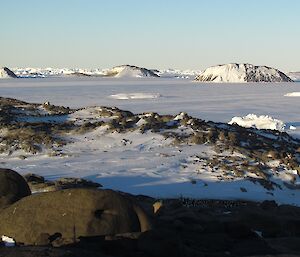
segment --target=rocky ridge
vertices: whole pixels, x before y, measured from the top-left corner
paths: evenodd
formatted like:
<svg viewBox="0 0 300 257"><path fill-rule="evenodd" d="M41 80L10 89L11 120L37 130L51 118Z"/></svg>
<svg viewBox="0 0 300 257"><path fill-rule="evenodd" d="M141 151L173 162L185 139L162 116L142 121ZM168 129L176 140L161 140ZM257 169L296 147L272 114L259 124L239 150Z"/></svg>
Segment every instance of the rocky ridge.
<svg viewBox="0 0 300 257"><path fill-rule="evenodd" d="M68 153L64 152L63 147L73 142L72 135L84 135L102 127L106 134L115 133L124 134L135 131L141 134L149 132L163 136L172 146L189 145L204 145L210 147L213 154L209 157L200 154L191 156L184 165L188 165L197 171L198 176L208 175L219 181L234 181L238 179L246 180L262 186L272 195L274 190L298 190L300 170L299 164L300 154L300 141L291 137L287 133L274 130L260 130L252 128L244 128L234 124L217 123L194 118L185 113L181 113L177 115L160 115L156 113L148 113L136 114L113 107L89 107L76 110L61 106L54 106L49 103L39 104L33 104L9 98L0 98L0 115L1 140L0 150L3 155L13 155L22 159L26 159L32 155L43 153L52 156L68 157ZM132 143L125 139L121 142L125 145ZM197 182L191 179L192 184Z"/></svg>

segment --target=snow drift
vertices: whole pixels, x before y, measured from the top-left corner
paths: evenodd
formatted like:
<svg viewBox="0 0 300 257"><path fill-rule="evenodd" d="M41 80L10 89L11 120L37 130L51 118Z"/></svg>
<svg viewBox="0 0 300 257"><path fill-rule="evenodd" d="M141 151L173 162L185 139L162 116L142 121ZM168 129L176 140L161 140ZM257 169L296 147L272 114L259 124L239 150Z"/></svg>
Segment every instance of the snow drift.
<svg viewBox="0 0 300 257"><path fill-rule="evenodd" d="M122 93L118 94L110 95L110 98L121 100L138 99L155 99L161 97L161 95L157 93L129 93L131 94L125 93Z"/></svg>
<svg viewBox="0 0 300 257"><path fill-rule="evenodd" d="M237 83L250 82L292 82L292 79L290 78L282 72L276 69L265 66L255 66L251 64L241 64L231 63L233 64L228 64L215 66L208 68L205 71L195 78L196 81L207 82L233 82Z"/></svg>
<svg viewBox="0 0 300 257"><path fill-rule="evenodd" d="M248 114L247 116L241 117L233 117L229 124L233 124L235 123L242 127L248 128L265 129L284 131L285 127L285 125L283 121L276 119L273 118L267 115L264 115L258 116L254 114Z"/></svg>
<svg viewBox="0 0 300 257"><path fill-rule="evenodd" d="M291 92L293 93L288 93L283 96L292 97L300 97L300 92Z"/></svg>
<svg viewBox="0 0 300 257"><path fill-rule="evenodd" d="M1 68L0 69L0 78L17 78L17 77L14 72L13 72L9 69L7 67L3 67Z"/></svg>
<svg viewBox="0 0 300 257"><path fill-rule="evenodd" d="M151 77L160 77L153 71L145 68L129 65L120 65L122 66L117 66L107 71L105 75L106 76L121 78L122 77L136 78Z"/></svg>

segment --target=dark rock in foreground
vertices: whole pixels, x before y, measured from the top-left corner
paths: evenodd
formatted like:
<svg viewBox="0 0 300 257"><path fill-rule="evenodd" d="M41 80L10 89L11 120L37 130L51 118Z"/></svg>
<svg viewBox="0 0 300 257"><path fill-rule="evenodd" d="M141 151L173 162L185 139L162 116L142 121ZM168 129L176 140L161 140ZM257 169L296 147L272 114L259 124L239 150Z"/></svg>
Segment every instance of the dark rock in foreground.
<svg viewBox="0 0 300 257"><path fill-rule="evenodd" d="M175 199L164 200L162 204L155 214L150 211L155 199L139 196L130 196L146 206L153 221L153 229L145 232L135 232L113 235L81 237L74 243L56 248L50 246L38 247L33 246L9 248L0 248L0 256L37 257L71 257L100 257L104 256L125 257L163 257L167 256L178 257L196 257L200 256L217 257L225 256L234 257L250 256L281 257L294 257L300 255L300 208L286 205L279 206L273 202L256 203L252 202L207 200ZM55 234L51 236L52 244L57 245L60 241L59 235Z"/></svg>
<svg viewBox="0 0 300 257"><path fill-rule="evenodd" d="M248 256L289 257L300 256L300 208L287 205L279 205L274 201L267 201L260 203L241 201L215 200L196 200L187 198L158 200L145 196L135 196L110 190L86 189L68 189L46 193L39 193L25 197L0 211L0 235L8 236L16 241L17 247L9 248L0 245L0 256L7 257L114 257L163 257L167 256L178 257L196 257L200 256L215 257L221 256L236 257ZM2 185L6 186L7 190L16 189L15 180L19 181L21 189L27 184L22 177L14 171L2 169L0 173ZM45 183L45 178L29 173L25 178L30 182Z"/></svg>
<svg viewBox="0 0 300 257"><path fill-rule="evenodd" d="M13 238L18 244L33 245L47 245L51 243L55 245L61 245L73 243L77 241L79 237L83 237L112 235L129 232L139 232L144 231L150 228L150 224L145 213L136 205L116 192L109 190L83 189L69 189L60 191L37 194L24 198L0 212L0 235L6 235Z"/></svg>
<svg viewBox="0 0 300 257"><path fill-rule="evenodd" d="M30 188L29 187L23 177L16 172L12 170L8 169L0 169L0 209L5 207L17 201L22 198L31 194Z"/></svg>

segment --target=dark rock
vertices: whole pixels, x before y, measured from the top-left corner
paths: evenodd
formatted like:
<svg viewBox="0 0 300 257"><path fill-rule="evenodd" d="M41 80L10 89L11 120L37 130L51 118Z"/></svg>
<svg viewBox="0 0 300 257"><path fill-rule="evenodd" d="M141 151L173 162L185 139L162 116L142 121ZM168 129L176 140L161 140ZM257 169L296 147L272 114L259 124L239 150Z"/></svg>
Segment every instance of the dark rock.
<svg viewBox="0 0 300 257"><path fill-rule="evenodd" d="M270 247L263 239L259 238L251 238L253 239L243 240L236 241L231 250L233 256L255 256L260 255L265 256L265 257L270 255L267 254L278 254L278 251L275 250Z"/></svg>
<svg viewBox="0 0 300 257"><path fill-rule="evenodd" d="M29 174L26 174L23 176L24 178L27 182L38 183L44 183L45 181L44 177L41 176L36 174L31 173L27 173Z"/></svg>
<svg viewBox="0 0 300 257"><path fill-rule="evenodd" d="M0 169L0 209L9 205L21 199L22 198L31 194L30 188L26 182L23 177L16 172L12 170L8 169Z"/></svg>
<svg viewBox="0 0 300 257"><path fill-rule="evenodd" d="M300 253L300 238L298 237L280 237L282 238L277 238L267 239L266 241L270 247L271 247L279 252L287 254L295 254Z"/></svg>
<svg viewBox="0 0 300 257"><path fill-rule="evenodd" d="M257 234L250 229L252 228L241 222L236 221L232 222L226 222L224 225L226 233L230 235L233 238L241 239L244 238L256 238L257 236Z"/></svg>
<svg viewBox="0 0 300 257"><path fill-rule="evenodd" d="M0 248L0 256L3 257L84 257L109 257L101 252L93 250L74 247L72 249L71 247L65 248L42 247L39 246L29 246L25 247L16 247L4 248Z"/></svg>
<svg viewBox="0 0 300 257"><path fill-rule="evenodd" d="M118 234L128 232L134 232L145 231L152 228L146 214L136 205L130 200L111 190L81 189L69 189L59 191L36 194L22 199L4 210L0 214L0 235L6 235L15 239L16 243L22 243L26 245L35 245L46 242L45 238L45 234L49 235L49 242L56 240L55 244L62 245L77 241L79 237L89 236L110 235ZM56 235L62 235L57 237L55 238Z"/></svg>
<svg viewBox="0 0 300 257"><path fill-rule="evenodd" d="M51 181L45 180L45 178L39 175L30 173L25 175L24 176L24 177L28 184L32 192L45 192L61 190L65 189L78 188L95 188L102 187L102 185L98 183L88 180L80 178L60 178L55 181Z"/></svg>
<svg viewBox="0 0 300 257"><path fill-rule="evenodd" d="M272 200L265 200L267 201L263 201L260 206L261 206L261 208L265 210L269 210L276 209L278 207L278 203L277 205L276 201Z"/></svg>
<svg viewBox="0 0 300 257"><path fill-rule="evenodd" d="M177 234L170 230L162 229L155 230L151 230L144 233L139 237L138 242L138 249L145 254L143 256L163 257L167 256L178 257L184 256L183 254L182 243L180 239Z"/></svg>
<svg viewBox="0 0 300 257"><path fill-rule="evenodd" d="M95 188L102 187L102 185L98 183L90 181L85 179L79 178L61 178L55 181L55 185L58 190L60 189L79 188Z"/></svg>

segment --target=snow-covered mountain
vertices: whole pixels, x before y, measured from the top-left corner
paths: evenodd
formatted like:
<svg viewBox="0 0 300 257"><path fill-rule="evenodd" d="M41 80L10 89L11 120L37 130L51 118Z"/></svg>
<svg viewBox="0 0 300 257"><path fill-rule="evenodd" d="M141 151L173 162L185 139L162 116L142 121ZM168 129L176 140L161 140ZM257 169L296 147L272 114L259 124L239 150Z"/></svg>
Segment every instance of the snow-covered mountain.
<svg viewBox="0 0 300 257"><path fill-rule="evenodd" d="M98 69L70 68L33 68L29 67L25 68L13 68L12 70L17 77L26 78L38 78L53 77L88 76L99 77L132 78L157 77L174 79L195 79L200 81L227 82L253 82L262 81L279 82L290 81L290 78L278 70L262 66L255 66L248 64L230 64L207 68L202 74L200 70L194 70L164 69L148 69L131 65L125 65L117 66L111 69ZM300 80L300 72L292 72L288 74L293 80Z"/></svg>
<svg viewBox="0 0 300 257"><path fill-rule="evenodd" d="M2 67L1 69L0 67L0 78L15 78L17 77L15 73L6 67Z"/></svg>
<svg viewBox="0 0 300 257"><path fill-rule="evenodd" d="M292 82L292 79L290 78L282 72L276 69L270 67L264 66L257 66L250 64L242 64L232 63L230 64L220 65L207 68L205 71L195 78L196 81L207 82L234 82L238 83L247 82Z"/></svg>
<svg viewBox="0 0 300 257"><path fill-rule="evenodd" d="M151 70L134 66L128 65L124 65L122 66L118 66L111 69L93 69L71 68L36 68L28 67L24 68L20 67L12 69L17 76L23 78L37 78L54 77L77 76L95 76L128 77L148 77L150 76L166 78L194 79L198 75L202 72L198 70L191 70L167 69L151 69Z"/></svg>
<svg viewBox="0 0 300 257"><path fill-rule="evenodd" d="M24 78L37 78L54 77L75 76L100 76L104 75L104 71L101 69L92 69L72 68L36 68L28 67L26 68L14 68L13 70L19 77Z"/></svg>
<svg viewBox="0 0 300 257"><path fill-rule="evenodd" d="M105 76L115 77L119 78L126 77L138 78L149 77L160 77L153 71L145 68L129 65L120 65L122 66L117 66L111 69L106 71Z"/></svg>
<svg viewBox="0 0 300 257"><path fill-rule="evenodd" d="M164 69L155 71L160 77L165 78L174 78L189 79L193 79L200 74L201 74L201 71L199 70L188 70L170 69Z"/></svg>
<svg viewBox="0 0 300 257"><path fill-rule="evenodd" d="M40 77L38 78L50 77L54 77L77 76L95 76L114 77L118 78L125 77L139 78L144 77L159 77L159 71L154 71L139 67L130 65L120 65L122 66L117 66L111 69L93 69L71 68L15 68L13 69L16 74L20 77L31 78Z"/></svg>
<svg viewBox="0 0 300 257"><path fill-rule="evenodd" d="M300 72L290 72L289 71L288 76L295 81L300 81Z"/></svg>

